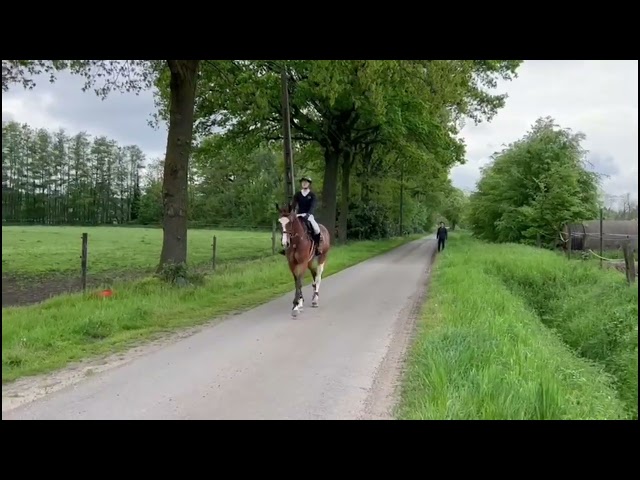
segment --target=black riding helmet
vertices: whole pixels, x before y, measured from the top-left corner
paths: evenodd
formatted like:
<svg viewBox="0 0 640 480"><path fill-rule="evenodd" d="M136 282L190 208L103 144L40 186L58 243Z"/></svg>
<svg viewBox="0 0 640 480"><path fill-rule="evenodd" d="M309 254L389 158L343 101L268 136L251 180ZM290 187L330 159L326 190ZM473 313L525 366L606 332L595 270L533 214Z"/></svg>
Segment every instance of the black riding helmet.
<svg viewBox="0 0 640 480"><path fill-rule="evenodd" d="M302 181L306 181L311 184L312 183L312 179L311 178L307 176L302 176L304 177L301 177L299 181L302 182Z"/></svg>

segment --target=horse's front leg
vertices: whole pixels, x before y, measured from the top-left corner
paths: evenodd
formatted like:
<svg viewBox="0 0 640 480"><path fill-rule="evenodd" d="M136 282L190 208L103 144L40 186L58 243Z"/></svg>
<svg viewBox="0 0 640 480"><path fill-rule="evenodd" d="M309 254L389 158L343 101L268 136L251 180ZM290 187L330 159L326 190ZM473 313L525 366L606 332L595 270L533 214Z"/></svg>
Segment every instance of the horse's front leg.
<svg viewBox="0 0 640 480"><path fill-rule="evenodd" d="M295 294L293 303L292 314L294 317L298 315L298 313L302 313L304 301L302 291L302 274L294 274L295 284Z"/></svg>
<svg viewBox="0 0 640 480"><path fill-rule="evenodd" d="M310 263L309 261L308 267L312 275L313 279L312 287L313 289L312 302L311 304L314 308L318 306L318 285L317 283L318 279L317 270L313 267L312 262L313 264L313 259Z"/></svg>

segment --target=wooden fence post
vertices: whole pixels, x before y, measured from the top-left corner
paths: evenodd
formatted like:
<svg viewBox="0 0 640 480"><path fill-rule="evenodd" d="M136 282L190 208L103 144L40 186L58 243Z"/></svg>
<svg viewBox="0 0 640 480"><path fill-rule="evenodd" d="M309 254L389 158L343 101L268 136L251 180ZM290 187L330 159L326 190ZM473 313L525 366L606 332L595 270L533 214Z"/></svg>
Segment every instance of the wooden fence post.
<svg viewBox="0 0 640 480"><path fill-rule="evenodd" d="M212 244L212 269L215 270L216 268L216 260L217 242L217 238L214 234Z"/></svg>
<svg viewBox="0 0 640 480"><path fill-rule="evenodd" d="M272 255L275 255L276 251L276 225L275 220L272 224L272 239L271 237L272 243Z"/></svg>
<svg viewBox="0 0 640 480"><path fill-rule="evenodd" d="M536 240L536 244L538 248L541 248L542 245L541 240L541 236L539 232L537 234Z"/></svg>
<svg viewBox="0 0 640 480"><path fill-rule="evenodd" d="M635 282L636 273L635 270L635 261L633 253L633 249L631 245L631 241L627 240L623 245L623 251L625 263L625 270L628 284L630 285Z"/></svg>
<svg viewBox="0 0 640 480"><path fill-rule="evenodd" d="M82 238L81 257L81 281L82 291L86 293L87 283L87 277L88 255L88 233L83 233L81 237Z"/></svg>
<svg viewBox="0 0 640 480"><path fill-rule="evenodd" d="M603 208L600 208L600 222L599 220L600 228L599 248L600 262L600 268L603 268Z"/></svg>

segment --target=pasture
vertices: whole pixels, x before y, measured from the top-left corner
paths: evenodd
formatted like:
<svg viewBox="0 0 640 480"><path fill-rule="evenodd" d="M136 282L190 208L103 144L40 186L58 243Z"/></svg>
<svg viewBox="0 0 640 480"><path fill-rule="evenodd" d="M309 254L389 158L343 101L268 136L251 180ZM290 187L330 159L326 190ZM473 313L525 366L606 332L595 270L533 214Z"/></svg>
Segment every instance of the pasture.
<svg viewBox="0 0 640 480"><path fill-rule="evenodd" d="M430 286L429 297L419 322L416 340L410 352L397 416L406 419L605 419L638 418L638 284L628 286L624 277L611 270L603 270L591 262L571 262L553 252L522 245L484 243L463 234L455 234L437 261Z"/></svg>
<svg viewBox="0 0 640 480"><path fill-rule="evenodd" d="M126 227L56 227L38 226L18 227L2 227L3 274L25 276L66 275L77 274L80 270L81 235L88 232L89 270L91 274L138 271L152 271L157 265L162 245L162 230L158 228ZM271 232L261 231L234 231L190 229L188 235L188 262L193 265L202 265L211 262L213 234L217 236L217 261L221 263L258 258L271 254Z"/></svg>
<svg viewBox="0 0 640 480"><path fill-rule="evenodd" d="M270 255L262 259L237 263L225 262L213 273L206 275L202 285L179 288L170 286L153 277L135 281L120 281L112 284L113 297L101 298L92 294L70 294L57 297L37 305L13 308L3 308L2 335L2 377L4 382L28 375L48 372L63 367L71 362L102 354L112 353L164 332L205 323L223 315L251 308L293 289L292 278L285 259L279 255ZM324 276L326 278L339 271L415 239L416 235L386 240L355 242L331 249ZM309 274L305 279L305 285L311 281ZM282 315L291 315L287 309Z"/></svg>
<svg viewBox="0 0 640 480"><path fill-rule="evenodd" d="M3 307L33 303L67 292L78 291L81 287L81 269L80 262L82 233L88 233L88 285L96 288L119 280L138 278L154 271L158 262L162 244L162 230L158 228L126 227L84 227L11 226L2 228L2 274L3 286L2 301ZM237 231L190 229L188 236L188 260L191 266L198 268L211 268L213 235L217 237L216 266L271 256L271 232L259 231Z"/></svg>

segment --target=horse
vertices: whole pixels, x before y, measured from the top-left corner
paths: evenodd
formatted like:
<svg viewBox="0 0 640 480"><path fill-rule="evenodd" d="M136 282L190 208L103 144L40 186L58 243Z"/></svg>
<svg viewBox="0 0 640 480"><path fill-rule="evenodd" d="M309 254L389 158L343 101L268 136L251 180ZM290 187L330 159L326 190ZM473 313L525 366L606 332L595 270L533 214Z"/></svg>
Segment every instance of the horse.
<svg viewBox="0 0 640 480"><path fill-rule="evenodd" d="M292 310L292 316L296 317L304 309L304 300L302 292L303 279L307 269L311 272L313 279L313 288L312 307L317 308L319 304L319 291L323 273L326 263L328 253L331 247L329 232L324 225L319 224L322 238L319 246L315 245L311 235L311 227L308 222L304 221L292 210L291 205L281 208L276 204L276 208L279 213L279 221L282 232L281 243L284 248L289 267L295 282L295 293ZM316 269L313 265L314 259L318 260ZM318 246L321 252L316 256Z"/></svg>

